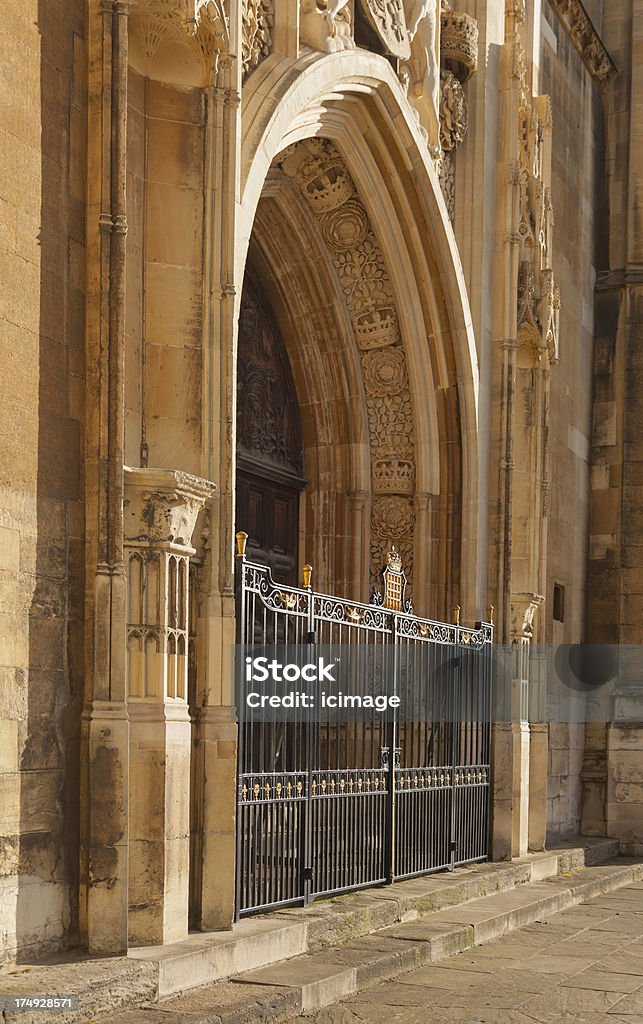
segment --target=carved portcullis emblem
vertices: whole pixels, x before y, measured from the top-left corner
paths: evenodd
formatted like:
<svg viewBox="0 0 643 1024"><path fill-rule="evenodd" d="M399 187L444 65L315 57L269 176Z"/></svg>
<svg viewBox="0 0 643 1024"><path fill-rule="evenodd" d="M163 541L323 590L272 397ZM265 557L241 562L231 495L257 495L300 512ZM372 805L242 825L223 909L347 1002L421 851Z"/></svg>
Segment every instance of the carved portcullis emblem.
<svg viewBox="0 0 643 1024"><path fill-rule="evenodd" d="M408 60L410 56L410 44L402 0L357 0L361 12L370 27L374 30L388 54L403 60Z"/></svg>

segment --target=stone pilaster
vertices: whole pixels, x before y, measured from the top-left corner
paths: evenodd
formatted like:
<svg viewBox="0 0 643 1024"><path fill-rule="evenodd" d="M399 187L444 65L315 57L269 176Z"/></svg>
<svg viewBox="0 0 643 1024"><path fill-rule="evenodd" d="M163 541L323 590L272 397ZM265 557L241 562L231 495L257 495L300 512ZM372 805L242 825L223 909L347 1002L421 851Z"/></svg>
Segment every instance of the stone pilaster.
<svg viewBox="0 0 643 1024"><path fill-rule="evenodd" d="M215 488L213 484L181 472L152 469L126 469L124 518L128 592L127 627L127 701L130 725L129 820L130 832L129 939L132 944L155 944L182 940L188 933L189 815L191 728L188 710L189 558L196 552L191 544L198 513Z"/></svg>

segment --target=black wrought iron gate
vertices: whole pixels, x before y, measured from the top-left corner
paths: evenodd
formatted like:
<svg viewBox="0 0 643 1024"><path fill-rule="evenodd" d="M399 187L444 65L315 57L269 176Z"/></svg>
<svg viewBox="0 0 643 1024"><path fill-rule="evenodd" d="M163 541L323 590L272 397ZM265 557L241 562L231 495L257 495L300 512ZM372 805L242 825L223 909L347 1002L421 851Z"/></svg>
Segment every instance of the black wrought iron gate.
<svg viewBox="0 0 643 1024"><path fill-rule="evenodd" d="M392 548L384 575L384 590L368 605L312 592L309 567L304 568L304 586L298 589L274 583L267 567L249 562L239 554L240 600L239 642L242 652L268 643L284 645L343 652L353 694L372 692L377 672L388 672L387 689L403 696L400 711L386 718L376 711L342 716L291 712L288 720L268 721L248 707L239 708L236 916L273 907L307 902L320 896L392 881L488 858L492 623L478 623L474 629L418 618L404 600L405 578L397 552Z"/></svg>

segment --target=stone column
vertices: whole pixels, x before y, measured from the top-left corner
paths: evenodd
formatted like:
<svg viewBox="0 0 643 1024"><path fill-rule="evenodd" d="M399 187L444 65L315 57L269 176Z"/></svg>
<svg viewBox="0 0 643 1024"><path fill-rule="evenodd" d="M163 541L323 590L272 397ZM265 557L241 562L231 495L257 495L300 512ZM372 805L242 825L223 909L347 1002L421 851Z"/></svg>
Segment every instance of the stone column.
<svg viewBox="0 0 643 1024"><path fill-rule="evenodd" d="M87 644L85 708L82 715L80 896L80 935L91 953L123 953L127 950L128 820L128 785L129 729L125 693L125 618L126 584L123 559L124 329L125 308L127 89L129 0L104 0L87 5L90 60L89 107L87 222L88 259L86 441L87 454L85 487L87 532L86 567L95 584L86 597L86 619L94 625Z"/></svg>
<svg viewBox="0 0 643 1024"><path fill-rule="evenodd" d="M211 483L178 471L153 469L125 469L124 533L128 584L127 633L127 702L130 726L129 819L130 840L129 907L129 942L135 945L169 943L188 937L189 813L191 729L188 707L189 559L195 552L191 541L199 511L215 489Z"/></svg>
<svg viewBox="0 0 643 1024"><path fill-rule="evenodd" d="M244 260L240 257L245 245L237 221L240 204L242 33L242 4L229 5L230 53L222 55L209 93L206 156L206 204L204 222L204 270L202 474L218 479L218 493L211 505L209 543L201 577L197 626L197 657L195 719L197 768L194 798L200 802L199 834L196 838L199 865L193 889L195 925L204 930L231 928L234 912L234 895L237 727L232 680L232 656L236 630L233 575L236 420L236 338ZM291 53L294 47L292 22L278 27L278 39Z"/></svg>
<svg viewBox="0 0 643 1024"><path fill-rule="evenodd" d="M549 759L549 727L547 722L530 723L528 828L528 848L532 851L541 851L545 849L547 829L548 767Z"/></svg>
<svg viewBox="0 0 643 1024"><path fill-rule="evenodd" d="M583 764L581 773L582 793L582 805L581 834L591 836L606 836L607 746L607 724L603 722L586 722Z"/></svg>
<svg viewBox="0 0 643 1024"><path fill-rule="evenodd" d="M491 856L493 861L511 861L513 848L513 766L514 748L511 722L499 721L492 724L492 827Z"/></svg>
<svg viewBox="0 0 643 1024"><path fill-rule="evenodd" d="M607 835L619 839L620 851L626 855L640 856L643 852L643 771L642 762L643 740L643 685L640 666L641 644L622 645L619 652L619 682L612 695L612 721L607 724L607 779L606 802Z"/></svg>

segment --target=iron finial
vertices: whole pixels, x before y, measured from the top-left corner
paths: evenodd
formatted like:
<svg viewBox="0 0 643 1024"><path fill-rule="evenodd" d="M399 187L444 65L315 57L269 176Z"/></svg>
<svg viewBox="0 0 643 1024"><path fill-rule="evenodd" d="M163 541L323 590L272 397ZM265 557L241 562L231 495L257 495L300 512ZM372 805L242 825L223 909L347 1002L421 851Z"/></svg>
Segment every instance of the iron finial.
<svg viewBox="0 0 643 1024"><path fill-rule="evenodd" d="M492 625L494 624L494 614L495 610L494 605L489 605L487 609L487 618L488 622Z"/></svg>
<svg viewBox="0 0 643 1024"><path fill-rule="evenodd" d="M453 620L455 625L458 626L460 625L460 617L461 607L457 604L453 609Z"/></svg>
<svg viewBox="0 0 643 1024"><path fill-rule="evenodd" d="M242 531L238 531L236 535L237 549L237 553L240 558L245 556L247 540L248 540L248 534Z"/></svg>
<svg viewBox="0 0 643 1024"><path fill-rule="evenodd" d="M303 579L303 585L305 588L309 588L311 584L312 572L312 566L309 564L305 564L302 569Z"/></svg>

